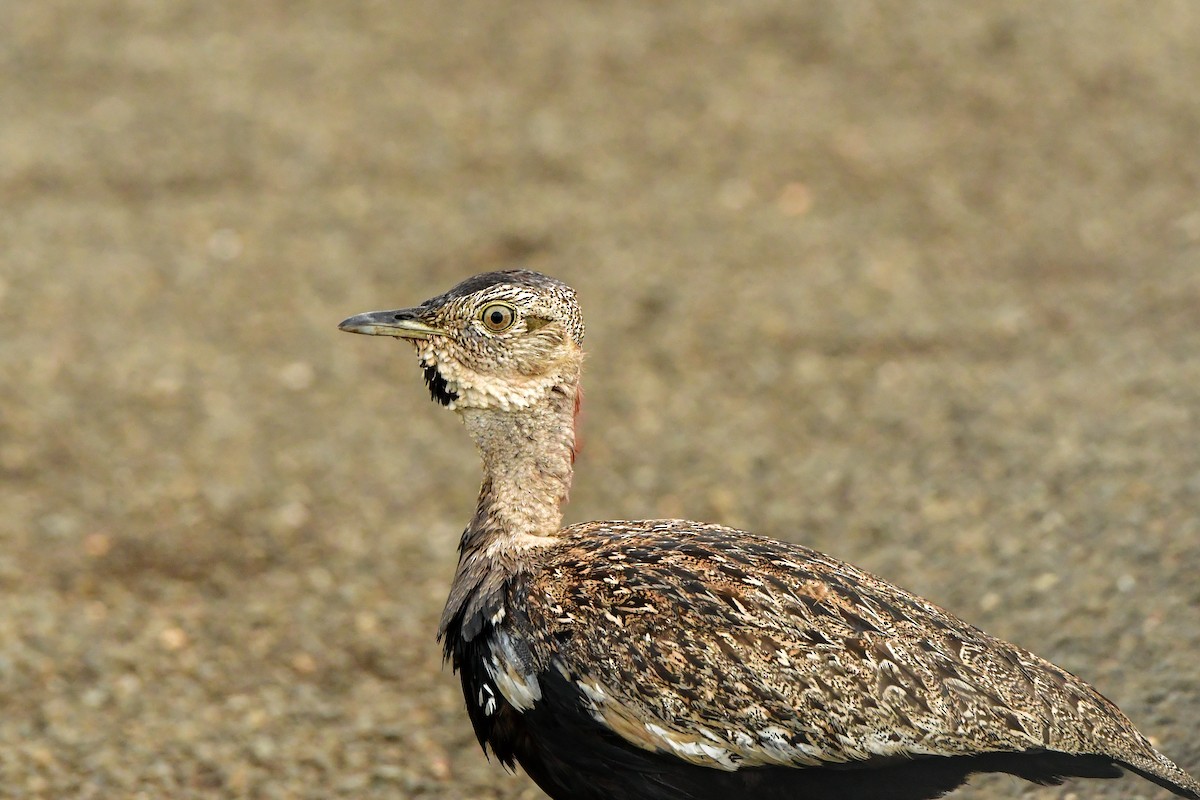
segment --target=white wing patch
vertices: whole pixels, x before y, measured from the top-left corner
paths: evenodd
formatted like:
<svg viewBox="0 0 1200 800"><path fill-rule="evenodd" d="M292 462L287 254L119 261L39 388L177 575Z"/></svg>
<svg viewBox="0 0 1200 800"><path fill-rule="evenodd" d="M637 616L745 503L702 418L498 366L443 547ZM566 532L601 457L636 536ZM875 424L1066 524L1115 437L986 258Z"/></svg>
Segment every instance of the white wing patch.
<svg viewBox="0 0 1200 800"><path fill-rule="evenodd" d="M491 716L495 713L496 707L496 699L492 687L486 683L482 684L477 696L477 703L483 709L485 716Z"/></svg>
<svg viewBox="0 0 1200 800"><path fill-rule="evenodd" d="M648 721L623 703L615 694L593 679L576 678L574 682L586 699L589 712L597 720L630 743L646 750L670 753L689 763L733 772L743 766L781 765L786 766L806 765L813 766L846 760L844 756L825 752L807 743L794 743L786 730L777 726L771 726L750 733L737 730L715 731L703 726L688 730L681 730L662 720Z"/></svg>
<svg viewBox="0 0 1200 800"><path fill-rule="evenodd" d="M706 766L715 766L728 771L735 771L739 766L729 749L693 737L688 737L666 729L652 723L646 723L645 728L656 740L664 744L679 757L687 761ZM712 733L702 729L701 733Z"/></svg>
<svg viewBox="0 0 1200 800"><path fill-rule="evenodd" d="M647 720L622 702L619 696L594 679L576 678L574 682L584 696L591 716L631 743L646 750L670 753L690 763L730 771L749 766L819 766L883 756L922 754L936 755L940 752L911 739L897 741L881 732L872 734L863 739L841 738L842 750L831 751L797 739L792 733L779 725L769 725L756 730L713 730L704 726L683 730L662 719Z"/></svg>
<svg viewBox="0 0 1200 800"><path fill-rule="evenodd" d="M494 636L491 643L491 657L485 665L488 673L505 699L518 710L525 711L532 709L536 701L541 699L542 695L536 674L526 669L509 635L501 631Z"/></svg>

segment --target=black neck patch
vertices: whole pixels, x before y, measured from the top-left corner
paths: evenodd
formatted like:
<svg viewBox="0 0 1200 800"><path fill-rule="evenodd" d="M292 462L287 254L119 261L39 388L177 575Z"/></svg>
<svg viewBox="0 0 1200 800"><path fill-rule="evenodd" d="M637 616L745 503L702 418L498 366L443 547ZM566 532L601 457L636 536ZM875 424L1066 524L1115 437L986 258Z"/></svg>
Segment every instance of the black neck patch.
<svg viewBox="0 0 1200 800"><path fill-rule="evenodd" d="M458 392L448 390L448 382L440 373L435 365L428 365L423 367L424 380L430 391L432 399L445 407L459 398Z"/></svg>

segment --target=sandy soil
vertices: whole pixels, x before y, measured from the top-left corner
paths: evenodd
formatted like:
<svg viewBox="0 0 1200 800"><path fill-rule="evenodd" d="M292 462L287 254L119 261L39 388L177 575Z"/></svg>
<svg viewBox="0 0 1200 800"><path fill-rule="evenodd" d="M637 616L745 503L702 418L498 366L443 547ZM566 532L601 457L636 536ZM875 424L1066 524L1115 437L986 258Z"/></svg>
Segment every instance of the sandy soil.
<svg viewBox="0 0 1200 800"><path fill-rule="evenodd" d="M569 519L679 515L724 522L815 546L865 566L1086 677L1114 699L1184 767L1200 772L1200 54L1200 12L1191 2L1012 4L809 2L328 3L52 0L0 5L0 767L5 796L52 798L533 798L541 795L523 776L508 776L481 756L432 636L478 476L474 452L454 417L430 405L408 349L334 330L346 314L421 301L474 271L522 264L558 275L580 289L590 325L585 444ZM1136 779L1044 789L996 777L980 780L957 797L1164 797Z"/></svg>

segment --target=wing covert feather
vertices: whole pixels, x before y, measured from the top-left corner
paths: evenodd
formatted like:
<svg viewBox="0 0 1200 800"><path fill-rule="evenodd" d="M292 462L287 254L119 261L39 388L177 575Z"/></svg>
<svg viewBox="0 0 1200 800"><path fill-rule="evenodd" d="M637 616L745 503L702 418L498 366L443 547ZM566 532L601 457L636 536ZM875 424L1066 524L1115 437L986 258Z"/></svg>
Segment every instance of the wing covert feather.
<svg viewBox="0 0 1200 800"><path fill-rule="evenodd" d="M651 523L594 522L566 530L568 541L548 555L528 584L526 605L538 660L574 681L590 713L627 741L645 749L669 752L694 763L725 769L754 765L824 765L997 751L1053 750L1070 753L1102 752L1102 740L1117 737L1146 755L1154 752L1116 707L1074 676L1024 650L995 639L927 601L845 563L806 548L715 526L662 521Z"/></svg>

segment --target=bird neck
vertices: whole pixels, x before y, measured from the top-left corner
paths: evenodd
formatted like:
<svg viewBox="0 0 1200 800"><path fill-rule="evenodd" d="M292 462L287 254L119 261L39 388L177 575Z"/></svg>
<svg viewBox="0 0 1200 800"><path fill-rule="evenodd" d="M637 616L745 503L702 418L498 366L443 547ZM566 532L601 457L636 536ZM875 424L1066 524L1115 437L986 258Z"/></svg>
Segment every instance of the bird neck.
<svg viewBox="0 0 1200 800"><path fill-rule="evenodd" d="M476 444L483 462L483 478L476 512L464 534L461 548L463 559L478 553L499 555L549 543L560 531L563 507L567 499L572 479L575 454L575 422L580 394L577 374L555 383L538 402L521 409L467 408L460 411L465 424Z"/></svg>

